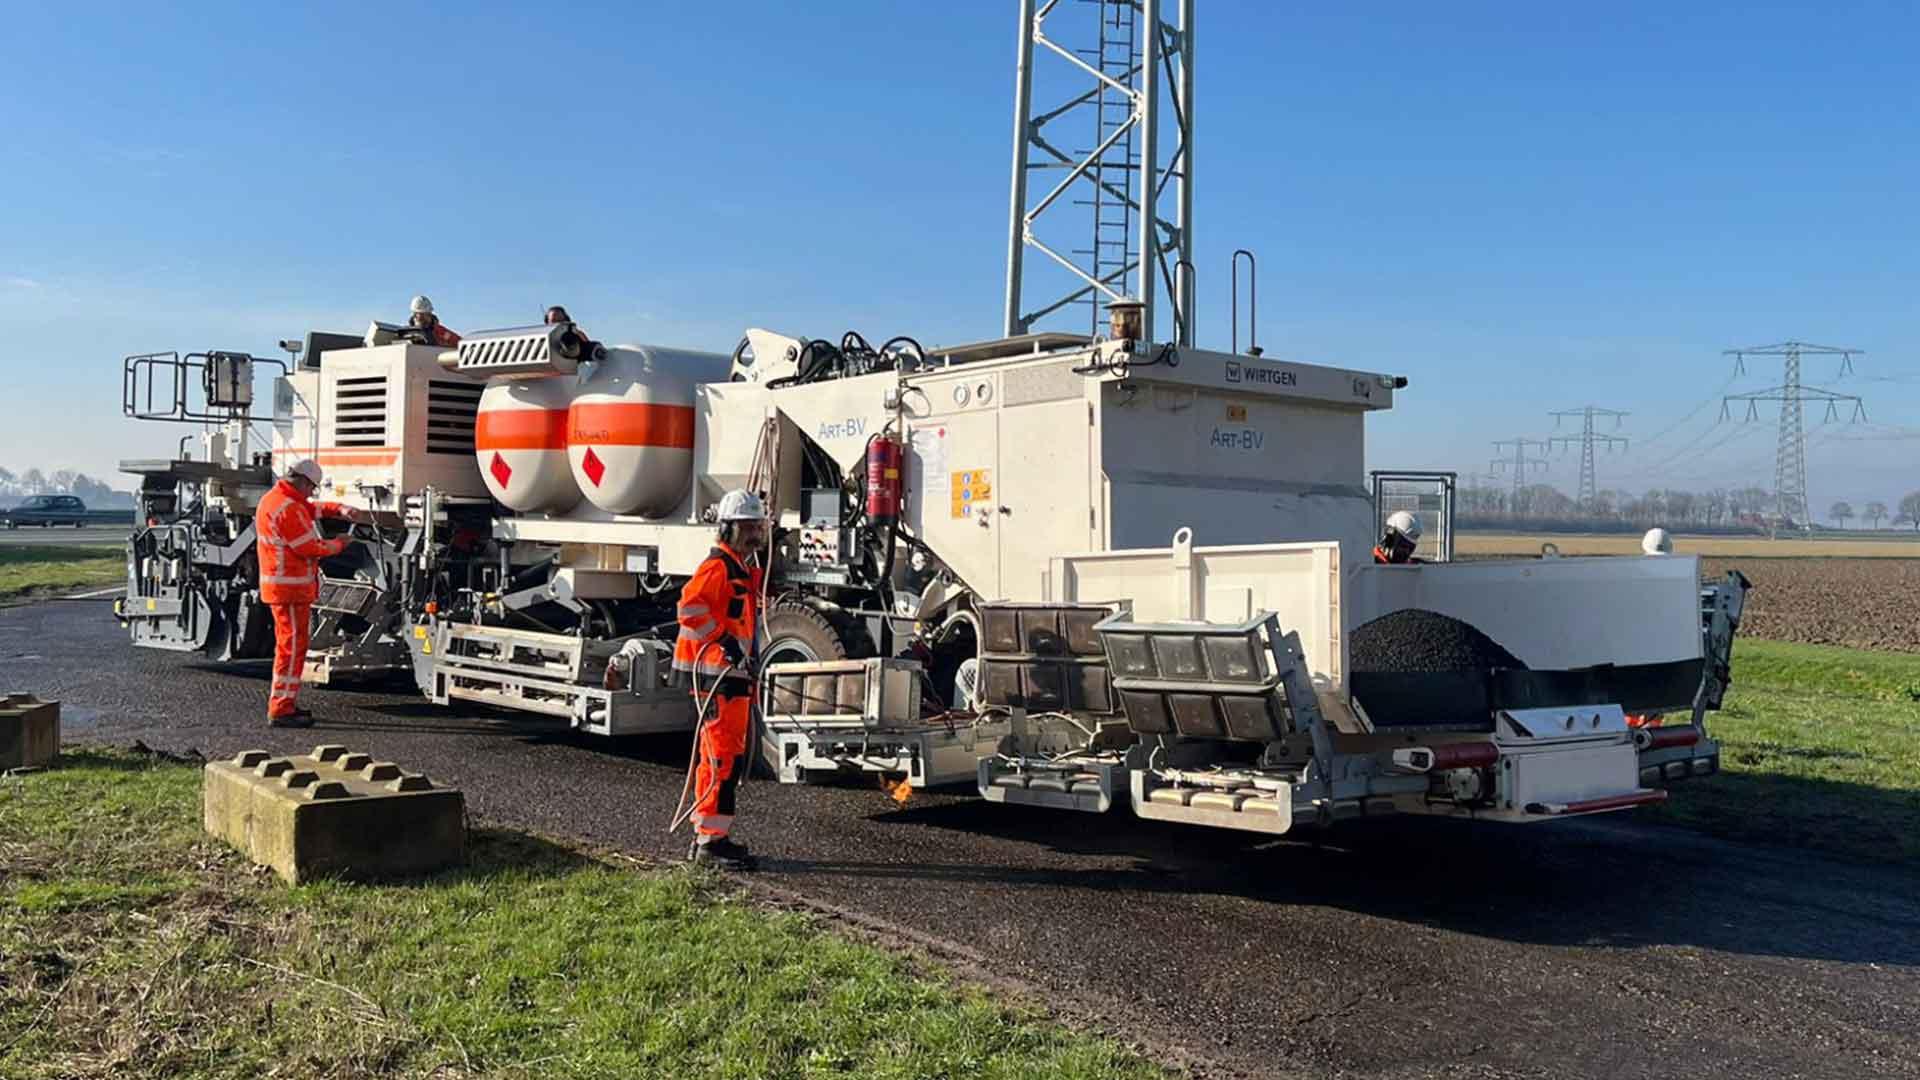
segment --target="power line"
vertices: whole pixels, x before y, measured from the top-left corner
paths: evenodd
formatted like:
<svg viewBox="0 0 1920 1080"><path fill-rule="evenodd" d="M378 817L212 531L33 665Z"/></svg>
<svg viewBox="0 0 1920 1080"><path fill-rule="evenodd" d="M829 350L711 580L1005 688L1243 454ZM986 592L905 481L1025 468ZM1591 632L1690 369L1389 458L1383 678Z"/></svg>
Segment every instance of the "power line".
<svg viewBox="0 0 1920 1080"><path fill-rule="evenodd" d="M1716 432L1722 430L1720 421L1717 419L1690 439L1659 460L1627 470L1622 476L1629 478L1643 476L1648 473L1661 470L1672 463L1686 456Z"/></svg>
<svg viewBox="0 0 1920 1080"><path fill-rule="evenodd" d="M1752 435L1755 430L1742 424L1720 429L1723 434L1692 455L1684 463L1662 471L1658 479L1659 485L1687 487L1704 484L1710 488L1716 482L1714 478L1742 471L1746 465L1711 463L1707 460L1727 446ZM1616 490L1632 490L1627 484L1618 484Z"/></svg>
<svg viewBox="0 0 1920 1080"><path fill-rule="evenodd" d="M1852 356L1863 354L1863 350L1789 341L1772 345L1726 350L1724 354L1735 357L1735 374L1744 373L1746 356L1783 357L1784 379L1782 385L1751 393L1725 396L1722 406L1722 420L1728 419L1732 403L1744 402L1747 421L1758 419L1757 403L1772 402L1780 404L1775 473L1776 522L1810 529L1811 524L1806 483L1806 443L1803 415L1805 401L1824 402L1828 421L1837 418L1839 403L1850 403L1854 422L1865 420L1864 401L1860 397L1803 385L1801 377L1802 355L1831 355L1840 357L1840 377L1852 374Z"/></svg>
<svg viewBox="0 0 1920 1080"><path fill-rule="evenodd" d="M1732 375L1709 396L1703 399L1676 422L1650 436L1642 437L1639 441L1641 448L1650 448L1688 423L1710 406L1721 401L1725 393L1737 380L1737 375Z"/></svg>

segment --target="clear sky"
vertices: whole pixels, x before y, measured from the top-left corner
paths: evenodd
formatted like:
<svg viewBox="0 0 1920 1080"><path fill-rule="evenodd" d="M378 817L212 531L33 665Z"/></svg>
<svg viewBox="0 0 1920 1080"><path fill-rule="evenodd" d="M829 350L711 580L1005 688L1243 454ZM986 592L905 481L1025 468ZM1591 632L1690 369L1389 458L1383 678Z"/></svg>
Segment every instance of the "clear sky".
<svg viewBox="0 0 1920 1080"><path fill-rule="evenodd" d="M1012 0L727 4L455 5L8 5L0 68L0 359L7 376L0 465L110 473L119 457L162 453L183 431L119 418L120 357L130 352L235 348L275 355L274 341L313 328L357 331L426 291L457 330L526 323L560 301L600 338L728 349L749 323L818 336L912 334L931 344L996 334L1002 300L1015 22ZM1920 486L1920 225L1913 196L1920 171L1920 10L1907 3L1288 4L1199 0L1196 166L1200 344L1226 347L1228 253L1244 245L1261 256L1261 338L1269 354L1406 374L1413 384L1369 430L1373 464L1486 470L1491 438L1551 433L1546 411L1591 403L1633 411L1622 432L1650 441L1602 462L1601 483L1635 488L1772 482L1772 425L1716 428L1715 394L1771 386L1767 366L1730 386L1722 348L1794 338L1857 347L1872 426L1814 433L1812 500L1891 498ZM1571 489L1572 460L1557 457L1544 478ZM1831 382L1832 364L1809 360L1808 382Z"/></svg>

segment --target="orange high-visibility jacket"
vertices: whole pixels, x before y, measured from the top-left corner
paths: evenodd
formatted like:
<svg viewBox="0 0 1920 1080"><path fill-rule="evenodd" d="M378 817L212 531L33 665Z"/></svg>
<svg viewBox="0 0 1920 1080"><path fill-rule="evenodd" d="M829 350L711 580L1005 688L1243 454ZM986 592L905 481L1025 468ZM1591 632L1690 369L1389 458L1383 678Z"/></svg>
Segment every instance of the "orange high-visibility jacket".
<svg viewBox="0 0 1920 1080"><path fill-rule="evenodd" d="M261 599L268 604L311 604L318 598L317 560L340 553L346 547L347 539L327 540L320 538L315 522L315 512L331 517L341 512L338 503L312 504L285 479L276 483L258 506L255 520Z"/></svg>
<svg viewBox="0 0 1920 1080"><path fill-rule="evenodd" d="M728 666L728 640L737 648L737 656L751 657L754 650L754 636L763 571L757 568L749 570L742 559L725 544L715 546L682 590L676 613L680 628L674 651L673 668L710 679L721 676Z"/></svg>

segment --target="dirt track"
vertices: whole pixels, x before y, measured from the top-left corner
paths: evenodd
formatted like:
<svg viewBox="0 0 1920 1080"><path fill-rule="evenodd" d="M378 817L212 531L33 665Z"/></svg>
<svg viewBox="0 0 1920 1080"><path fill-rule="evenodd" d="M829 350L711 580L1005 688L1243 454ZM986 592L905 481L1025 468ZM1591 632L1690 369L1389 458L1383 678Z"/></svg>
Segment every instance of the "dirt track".
<svg viewBox="0 0 1920 1080"><path fill-rule="evenodd" d="M1324 846L1137 821L1015 810L944 795L922 796L901 810L875 791L754 785L741 792L742 836L770 858L767 885L859 914L870 926L1049 996L1064 1016L1192 1054L1203 1073L1367 1077L1920 1077L1920 875L1702 839L1624 818L1518 828L1407 820L1370 823L1333 834ZM268 732L261 724L265 669L198 666L179 656L130 650L100 603L47 603L0 611L0 685L65 699L70 737L226 754L255 745L286 752L337 741L462 785L477 816L668 858L679 850L660 830L680 790L684 737L612 746L470 713L435 709L402 692L312 693L323 726L309 732Z"/></svg>

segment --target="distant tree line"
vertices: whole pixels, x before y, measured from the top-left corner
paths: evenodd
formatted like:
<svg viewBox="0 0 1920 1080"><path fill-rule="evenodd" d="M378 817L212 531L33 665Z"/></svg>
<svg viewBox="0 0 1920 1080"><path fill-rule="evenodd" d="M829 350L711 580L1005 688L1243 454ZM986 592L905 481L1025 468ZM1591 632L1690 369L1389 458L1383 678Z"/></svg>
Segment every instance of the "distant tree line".
<svg viewBox="0 0 1920 1080"><path fill-rule="evenodd" d="M1611 531L1657 527L1681 528L1696 532L1759 532L1774 525L1774 493L1760 487L1723 488L1704 491L1653 489L1639 494L1611 489L1600 491L1587 507L1550 485L1537 484L1520 487L1467 486L1459 489L1456 513L1462 524L1474 527L1546 526L1561 530ZM1848 501L1837 501L1829 508L1828 521L1840 528L1857 519L1868 528L1907 527L1920 531L1920 490L1904 495L1891 509L1886 501L1871 501L1859 513Z"/></svg>
<svg viewBox="0 0 1920 1080"><path fill-rule="evenodd" d="M11 501L23 497L44 494L70 494L78 496L89 505L102 508L114 505L132 505L132 496L130 492L117 491L107 484L75 470L60 469L48 474L37 468L30 468L19 474L0 466L0 497Z"/></svg>

